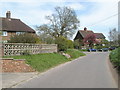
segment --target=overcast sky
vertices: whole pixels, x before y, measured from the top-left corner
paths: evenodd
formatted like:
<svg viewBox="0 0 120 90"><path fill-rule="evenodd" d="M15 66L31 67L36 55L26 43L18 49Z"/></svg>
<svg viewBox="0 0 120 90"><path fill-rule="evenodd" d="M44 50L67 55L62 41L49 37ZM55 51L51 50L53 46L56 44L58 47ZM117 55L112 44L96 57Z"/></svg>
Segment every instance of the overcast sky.
<svg viewBox="0 0 120 90"><path fill-rule="evenodd" d="M92 30L97 33L98 32L103 33L106 37L108 40L108 33L110 29L114 28L118 28L118 14L117 16L118 10L118 1L120 0L1 0L0 7L1 11L0 13L0 17L5 17L6 10L7 11L11 11L12 15L12 18L18 18L25 23L34 29L34 28L37 24L38 27L39 25L47 23L47 21L45 18L46 15L52 15L50 14L54 13L54 7L59 6L66 6L70 7L74 9L80 21L80 26L79 28L76 32L79 30L83 30L84 27L86 27L90 30ZM75 36L76 35L73 35L73 39Z"/></svg>

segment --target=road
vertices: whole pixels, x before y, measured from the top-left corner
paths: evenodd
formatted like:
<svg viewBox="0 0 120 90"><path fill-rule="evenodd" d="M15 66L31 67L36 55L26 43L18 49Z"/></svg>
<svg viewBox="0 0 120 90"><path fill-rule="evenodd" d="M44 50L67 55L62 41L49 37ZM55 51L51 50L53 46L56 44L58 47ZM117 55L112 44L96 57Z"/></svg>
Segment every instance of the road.
<svg viewBox="0 0 120 90"><path fill-rule="evenodd" d="M107 52L93 52L91 53L86 53L86 56L81 57L75 60L59 66L48 71L44 73L39 75L36 77L32 79L22 83L14 87L21 88L117 88L117 85L115 83L108 66L107 62L109 53Z"/></svg>

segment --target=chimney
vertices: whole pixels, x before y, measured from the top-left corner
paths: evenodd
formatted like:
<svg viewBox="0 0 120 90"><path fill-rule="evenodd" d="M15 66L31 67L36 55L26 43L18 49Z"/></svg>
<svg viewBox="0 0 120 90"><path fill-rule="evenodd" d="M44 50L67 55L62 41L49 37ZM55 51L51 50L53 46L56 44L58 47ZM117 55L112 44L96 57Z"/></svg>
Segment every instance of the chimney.
<svg viewBox="0 0 120 90"><path fill-rule="evenodd" d="M87 28L85 26L84 31L87 31Z"/></svg>
<svg viewBox="0 0 120 90"><path fill-rule="evenodd" d="M7 11L6 15L7 16L5 17L10 19L11 17L11 12L9 11Z"/></svg>

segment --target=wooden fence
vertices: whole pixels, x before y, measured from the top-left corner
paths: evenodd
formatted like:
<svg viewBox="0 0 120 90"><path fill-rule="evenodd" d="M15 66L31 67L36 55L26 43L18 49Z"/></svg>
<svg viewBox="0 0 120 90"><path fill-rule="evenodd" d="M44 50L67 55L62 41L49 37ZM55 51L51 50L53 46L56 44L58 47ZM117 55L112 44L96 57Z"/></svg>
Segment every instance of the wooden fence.
<svg viewBox="0 0 120 90"><path fill-rule="evenodd" d="M26 53L26 52L31 54L46 53L50 53L57 52L57 45L55 44L29 44L23 43L25 44L21 43L6 43L2 44L2 54L3 56L7 56L20 55Z"/></svg>

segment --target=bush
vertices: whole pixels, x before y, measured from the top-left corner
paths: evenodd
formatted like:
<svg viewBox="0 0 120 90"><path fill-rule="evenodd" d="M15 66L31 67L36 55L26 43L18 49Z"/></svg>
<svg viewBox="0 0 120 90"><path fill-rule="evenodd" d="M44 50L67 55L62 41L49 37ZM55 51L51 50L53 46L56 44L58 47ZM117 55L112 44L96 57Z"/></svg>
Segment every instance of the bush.
<svg viewBox="0 0 120 90"><path fill-rule="evenodd" d="M74 48L77 49L81 49L82 44L83 45L82 41L76 40L74 42Z"/></svg>
<svg viewBox="0 0 120 90"><path fill-rule="evenodd" d="M115 66L116 67L120 70L120 46L119 48L112 51L109 56L111 61Z"/></svg>
<svg viewBox="0 0 120 90"><path fill-rule="evenodd" d="M76 40L74 42L74 47L75 49L79 49L79 42L80 41Z"/></svg>
<svg viewBox="0 0 120 90"><path fill-rule="evenodd" d="M57 37L55 41L55 42L58 46L58 51L66 51L68 47L67 46L67 39L63 37Z"/></svg>
<svg viewBox="0 0 120 90"><path fill-rule="evenodd" d="M40 38L33 34L29 33L24 33L26 34L21 34L12 36L10 39L9 41L8 39L8 43L40 43Z"/></svg>
<svg viewBox="0 0 120 90"><path fill-rule="evenodd" d="M67 48L69 49L73 49L74 47L73 41L69 40L67 40Z"/></svg>
<svg viewBox="0 0 120 90"><path fill-rule="evenodd" d="M72 41L65 38L61 36L62 37L57 37L55 41L55 42L58 46L58 51L66 51L68 49L72 49L73 47L73 42Z"/></svg>

